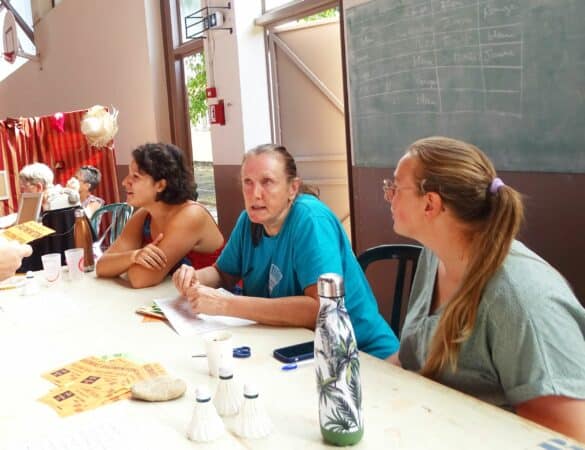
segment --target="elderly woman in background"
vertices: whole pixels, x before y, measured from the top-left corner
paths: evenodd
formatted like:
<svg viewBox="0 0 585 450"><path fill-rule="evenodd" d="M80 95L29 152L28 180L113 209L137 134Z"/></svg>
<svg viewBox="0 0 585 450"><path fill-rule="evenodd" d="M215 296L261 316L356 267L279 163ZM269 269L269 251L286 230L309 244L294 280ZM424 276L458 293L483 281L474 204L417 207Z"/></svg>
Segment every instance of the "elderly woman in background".
<svg viewBox="0 0 585 450"><path fill-rule="evenodd" d="M398 340L378 311L377 303L340 222L329 208L314 195L309 187L304 185L298 176L294 159L284 147L275 145L263 145L246 153L241 168L241 182L246 209L241 214L226 246L215 265L199 270L184 266L175 273L173 280L179 292L187 298L194 312L215 315L229 315L253 320L264 324L286 326L299 326L314 329L319 308L317 282L320 275L331 271L344 277L346 306L355 331L359 349L381 358L387 358L398 350ZM231 289L242 279L244 296L227 296L214 288L222 287Z"/></svg>
<svg viewBox="0 0 585 450"><path fill-rule="evenodd" d="M78 191L79 193L81 204L88 218L92 217L96 210L103 206L105 202L102 198L93 195L93 193L101 181L101 173L96 167L89 165L81 167L74 176L68 181L67 186Z"/></svg>
<svg viewBox="0 0 585 450"><path fill-rule="evenodd" d="M79 205L79 193L74 189L53 184L54 179L54 175L52 171L46 164L40 163L33 163L22 168L19 174L20 189L21 193L43 193L43 210L45 211L66 208L72 206Z"/></svg>
<svg viewBox="0 0 585 450"><path fill-rule="evenodd" d="M398 163L393 180L384 181L385 199L390 203L395 233L417 240L424 245L418 264L402 334L399 359L404 368L419 372L442 383L500 407L513 410L520 415L585 442L585 312L566 281L552 266L515 239L523 220L523 206L520 194L498 177L492 163L477 147L461 141L442 137L430 137L413 143Z"/></svg>
<svg viewBox="0 0 585 450"><path fill-rule="evenodd" d="M224 239L214 219L204 206L194 200L195 194L192 168L188 167L182 151L174 145L159 143L140 146L132 152L133 159L130 164L129 173L122 182L127 194L127 203L138 209L126 224L121 234L97 262L96 272L99 277L116 277L126 272L132 287L138 288L156 285L183 263L199 268L213 264L224 245Z"/></svg>

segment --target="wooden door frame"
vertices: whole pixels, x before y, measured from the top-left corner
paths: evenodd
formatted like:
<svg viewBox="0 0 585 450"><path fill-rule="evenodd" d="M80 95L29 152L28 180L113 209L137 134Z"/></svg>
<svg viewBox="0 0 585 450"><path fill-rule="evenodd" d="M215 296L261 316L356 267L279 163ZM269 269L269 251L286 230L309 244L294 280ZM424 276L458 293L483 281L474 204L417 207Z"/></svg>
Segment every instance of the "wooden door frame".
<svg viewBox="0 0 585 450"><path fill-rule="evenodd" d="M165 71L167 84L169 117L172 143L184 150L188 161L193 161L193 151L191 143L191 135L187 93L185 85L185 73L182 60L187 56L204 50L203 38L195 39L182 44L181 39L180 0L160 0L162 29L165 65Z"/></svg>

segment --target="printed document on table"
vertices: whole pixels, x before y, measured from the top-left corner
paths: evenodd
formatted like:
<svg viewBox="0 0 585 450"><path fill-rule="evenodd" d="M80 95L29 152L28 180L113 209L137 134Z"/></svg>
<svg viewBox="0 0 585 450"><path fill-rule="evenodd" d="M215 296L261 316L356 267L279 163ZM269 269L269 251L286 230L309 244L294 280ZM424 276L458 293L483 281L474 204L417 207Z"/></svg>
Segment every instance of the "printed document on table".
<svg viewBox="0 0 585 450"><path fill-rule="evenodd" d="M155 302L163 312L165 316L177 333L182 336L190 336L196 334L200 334L227 328L250 325L257 322L239 318L226 316L214 316L203 314L196 314L192 311L188 302L183 296L155 299Z"/></svg>

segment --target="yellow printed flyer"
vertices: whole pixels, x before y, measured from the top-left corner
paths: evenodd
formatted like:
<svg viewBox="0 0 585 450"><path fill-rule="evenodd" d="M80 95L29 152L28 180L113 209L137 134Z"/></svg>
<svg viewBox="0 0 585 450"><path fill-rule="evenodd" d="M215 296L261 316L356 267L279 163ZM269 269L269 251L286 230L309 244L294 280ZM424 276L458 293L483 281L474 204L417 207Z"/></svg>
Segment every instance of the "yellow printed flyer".
<svg viewBox="0 0 585 450"><path fill-rule="evenodd" d="M5 239L17 241L24 244L49 235L56 231L39 223L34 221L29 221L24 223L13 226L3 231L2 235Z"/></svg>
<svg viewBox="0 0 585 450"><path fill-rule="evenodd" d="M167 374L165 370L159 363L138 364L125 358L119 357L108 359L91 356L41 374L41 376L57 386L38 400L53 408L61 417L65 417L123 399L131 398L130 388L135 382Z"/></svg>

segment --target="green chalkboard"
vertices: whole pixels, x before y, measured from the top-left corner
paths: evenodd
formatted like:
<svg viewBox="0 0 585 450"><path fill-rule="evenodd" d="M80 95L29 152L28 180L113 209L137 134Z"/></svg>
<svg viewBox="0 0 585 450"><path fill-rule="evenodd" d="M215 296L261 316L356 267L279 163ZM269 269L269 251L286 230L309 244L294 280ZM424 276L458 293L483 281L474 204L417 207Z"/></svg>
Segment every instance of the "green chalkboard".
<svg viewBox="0 0 585 450"><path fill-rule="evenodd" d="M364 167L393 167L409 144L419 138L434 135L443 135L466 140L483 148L500 170L585 173L585 0L373 0L368 2L346 0L344 7L344 20L353 164Z"/></svg>

